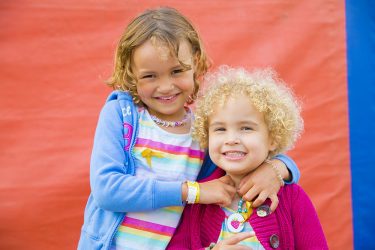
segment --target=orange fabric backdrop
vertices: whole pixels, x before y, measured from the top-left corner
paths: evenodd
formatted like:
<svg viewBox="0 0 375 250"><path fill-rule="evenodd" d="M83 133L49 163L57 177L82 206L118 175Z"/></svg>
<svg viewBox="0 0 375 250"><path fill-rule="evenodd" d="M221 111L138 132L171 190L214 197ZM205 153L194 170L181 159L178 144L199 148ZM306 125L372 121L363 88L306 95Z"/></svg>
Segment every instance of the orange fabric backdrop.
<svg viewBox="0 0 375 250"><path fill-rule="evenodd" d="M318 212L331 249L352 249L352 230L348 130L345 28L345 18L344 1L334 0L299 1L134 1L96 1L92 0L74 1L21 1L1 1L0 6L0 217L0 249L75 249L83 219L83 211L89 191L89 161L95 126L99 111L110 89L102 83L112 71L112 62L115 45L127 22L136 14L148 7L167 5L175 7L191 19L202 35L206 48L216 67L221 64L247 67L272 66L279 72L281 77L293 87L304 103L305 133L290 155L295 159L302 173L301 184L310 196Z"/></svg>

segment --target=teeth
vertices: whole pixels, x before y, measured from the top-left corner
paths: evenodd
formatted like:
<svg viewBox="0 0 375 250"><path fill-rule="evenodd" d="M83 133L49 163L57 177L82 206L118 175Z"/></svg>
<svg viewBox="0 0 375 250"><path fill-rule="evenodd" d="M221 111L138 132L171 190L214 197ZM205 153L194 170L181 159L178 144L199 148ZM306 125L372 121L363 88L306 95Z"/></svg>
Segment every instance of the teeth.
<svg viewBox="0 0 375 250"><path fill-rule="evenodd" d="M158 97L159 99L164 100L170 100L175 96L170 96L166 97Z"/></svg>
<svg viewBox="0 0 375 250"><path fill-rule="evenodd" d="M243 152L226 152L225 155L229 157L241 157L245 155L245 153Z"/></svg>

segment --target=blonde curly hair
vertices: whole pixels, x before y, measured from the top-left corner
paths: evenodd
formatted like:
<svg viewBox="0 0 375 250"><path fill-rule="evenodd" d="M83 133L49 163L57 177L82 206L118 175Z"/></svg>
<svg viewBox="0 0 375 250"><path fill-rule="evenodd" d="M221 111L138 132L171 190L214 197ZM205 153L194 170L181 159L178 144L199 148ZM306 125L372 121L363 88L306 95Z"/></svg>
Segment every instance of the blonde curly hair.
<svg viewBox="0 0 375 250"><path fill-rule="evenodd" d="M189 20L175 9L168 7L161 7L159 8L146 10L129 23L121 37L116 50L114 64L114 70L112 76L108 79L107 84L114 89L128 91L133 97L134 102L141 105L143 104L138 96L137 89L137 80L131 67L134 50L150 39L155 42L169 48L171 55L178 59L179 48L181 41L187 41L191 46L194 62L194 91L188 102L190 105L195 99L199 89L200 78L206 73L211 64L210 60L207 56L201 39L197 31ZM186 65L180 61L181 66L186 69L190 69L192 65Z"/></svg>
<svg viewBox="0 0 375 250"><path fill-rule="evenodd" d="M295 97L291 89L286 86L283 81L278 78L274 70L269 68L265 69L258 69L250 72L242 68L232 68L228 66L221 66L217 71L206 76L205 81L208 86L197 103L193 128L193 138L199 141L202 147L208 147L208 131L210 115L219 107L223 106L228 99L242 94L248 97L258 111L263 114L271 138L276 145L276 149L271 152L269 157L284 152L293 147L295 142L298 138L303 130L303 120L300 114L301 110L299 102Z"/></svg>

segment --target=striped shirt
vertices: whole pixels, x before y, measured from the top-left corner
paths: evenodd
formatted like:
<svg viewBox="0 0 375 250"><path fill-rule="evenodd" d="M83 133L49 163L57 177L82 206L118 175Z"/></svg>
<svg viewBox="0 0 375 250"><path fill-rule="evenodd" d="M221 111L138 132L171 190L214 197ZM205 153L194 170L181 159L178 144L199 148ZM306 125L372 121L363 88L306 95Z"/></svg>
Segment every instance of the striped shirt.
<svg viewBox="0 0 375 250"><path fill-rule="evenodd" d="M222 208L225 213L225 219L222 225L221 231L219 237L218 242L230 237L234 235L235 233L230 232L228 229L227 224L227 220L230 215L236 212L232 209L224 207ZM241 243L238 244L247 246L254 250L264 250L264 248L259 241L255 235L254 237L248 238L240 242ZM244 223L244 227L242 231L243 232L249 232L254 231L249 222L248 221Z"/></svg>
<svg viewBox="0 0 375 250"><path fill-rule="evenodd" d="M197 142L192 140L190 133L186 134L175 134L167 132L156 125L152 120L146 109L140 109L139 132L132 154L133 153L136 163L136 176L151 178L167 181L176 181L195 180L199 172L204 156L204 152L199 146ZM183 210L183 206L162 208L148 212L131 212L127 214L117 231L111 249L165 249L174 233L181 216Z"/></svg>

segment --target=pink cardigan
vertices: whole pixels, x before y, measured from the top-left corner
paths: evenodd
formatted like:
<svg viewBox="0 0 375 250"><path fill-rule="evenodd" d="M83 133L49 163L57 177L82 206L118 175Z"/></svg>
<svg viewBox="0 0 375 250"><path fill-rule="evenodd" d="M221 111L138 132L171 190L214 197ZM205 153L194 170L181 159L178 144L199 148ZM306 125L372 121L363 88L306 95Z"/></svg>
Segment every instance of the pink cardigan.
<svg viewBox="0 0 375 250"><path fill-rule="evenodd" d="M304 250L313 249L328 249L327 243L320 223L316 212L311 201L301 187L295 184L291 184L281 188L278 194L279 204L275 212L263 217L259 217L255 209L250 217L249 221L255 232L258 239L265 249L274 249L275 245L279 249L300 249ZM201 249L209 246L211 242L216 242L219 236L221 229L221 225L225 217L224 211L218 205L207 205L198 204L194 205L186 205L179 225L167 248L168 249ZM212 176L208 177L205 181L220 177L223 173L220 168L220 171L215 171ZM278 246L270 243L271 235L275 241L275 234L278 241ZM264 203L269 205L270 201L268 200Z"/></svg>

